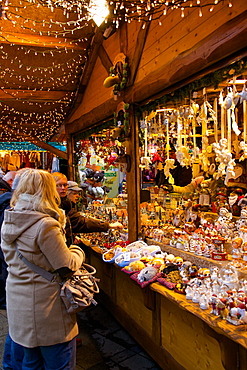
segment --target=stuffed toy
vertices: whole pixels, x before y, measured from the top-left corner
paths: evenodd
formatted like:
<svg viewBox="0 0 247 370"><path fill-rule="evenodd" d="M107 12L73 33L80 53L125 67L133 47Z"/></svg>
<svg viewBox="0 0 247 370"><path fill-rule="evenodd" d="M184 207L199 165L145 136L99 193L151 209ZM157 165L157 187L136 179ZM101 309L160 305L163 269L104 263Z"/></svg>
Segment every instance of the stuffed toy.
<svg viewBox="0 0 247 370"><path fill-rule="evenodd" d="M154 278L157 273L157 269L154 267L150 266L143 269L141 271L138 275L138 280L139 282L143 282L148 281Z"/></svg>
<svg viewBox="0 0 247 370"><path fill-rule="evenodd" d="M127 266L124 268L128 271L140 271L145 268L145 264L142 261L138 260L139 261L134 261L132 262Z"/></svg>
<svg viewBox="0 0 247 370"><path fill-rule="evenodd" d="M93 174L93 178L95 182L102 182L104 179L104 171L97 171Z"/></svg>
<svg viewBox="0 0 247 370"><path fill-rule="evenodd" d="M84 179L89 179L93 177L94 175L94 171L92 169L88 168L85 169L80 171L80 178L83 183L86 180Z"/></svg>

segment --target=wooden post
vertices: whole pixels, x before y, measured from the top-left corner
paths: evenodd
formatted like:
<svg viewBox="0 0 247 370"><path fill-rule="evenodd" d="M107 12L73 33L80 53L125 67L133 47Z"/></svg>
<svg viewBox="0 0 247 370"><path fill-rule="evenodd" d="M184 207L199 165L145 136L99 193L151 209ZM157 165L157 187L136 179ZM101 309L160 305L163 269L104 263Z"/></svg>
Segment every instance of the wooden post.
<svg viewBox="0 0 247 370"><path fill-rule="evenodd" d="M247 123L247 113L246 104L246 100L243 100L243 120L244 136L244 141L246 144L246 139Z"/></svg>
<svg viewBox="0 0 247 370"><path fill-rule="evenodd" d="M130 157L131 163L131 167L130 171L126 175L127 186L128 200L128 232L129 240L132 242L137 240L141 225L140 224L140 184L139 151L138 123L136 116L135 118L133 106L130 106L129 112L130 137L126 144L126 152Z"/></svg>
<svg viewBox="0 0 247 370"><path fill-rule="evenodd" d="M75 180L75 173L73 157L74 147L74 140L72 136L73 135L67 135L67 145L68 163L68 180L72 181Z"/></svg>

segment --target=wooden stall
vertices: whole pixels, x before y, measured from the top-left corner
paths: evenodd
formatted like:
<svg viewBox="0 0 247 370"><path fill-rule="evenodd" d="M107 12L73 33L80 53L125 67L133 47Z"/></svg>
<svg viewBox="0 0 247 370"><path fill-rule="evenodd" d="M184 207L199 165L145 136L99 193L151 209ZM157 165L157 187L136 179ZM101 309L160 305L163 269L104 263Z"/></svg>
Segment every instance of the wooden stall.
<svg viewBox="0 0 247 370"><path fill-rule="evenodd" d="M180 11L173 11L157 20L146 22L137 22L123 23L107 38L99 31L95 36L88 65L81 80L81 86L75 109L68 119L66 125L66 132L70 139L71 149L73 146L73 140L80 132L85 131L113 118L122 102L129 104L129 118L130 134L126 141L126 148L131 160L131 170L127 174L129 237L131 241L137 240L140 229L140 186L138 124L135 112L137 108L185 86L189 83L247 56L247 4L246 0L239 0L230 7L228 2L222 2L212 10L202 8L202 17L197 8L193 9L183 18ZM220 370L245 369L247 365L246 360L247 338L245 326L235 327L218 320L189 303L184 296L170 291L156 283L142 289L115 265L104 263L98 250L89 248L89 262L96 267L100 281L101 294L100 298L106 307L160 365L164 369L214 369ZM126 86L117 94L113 94L113 87L107 88L103 85L115 60L122 54L126 57L129 70Z"/></svg>

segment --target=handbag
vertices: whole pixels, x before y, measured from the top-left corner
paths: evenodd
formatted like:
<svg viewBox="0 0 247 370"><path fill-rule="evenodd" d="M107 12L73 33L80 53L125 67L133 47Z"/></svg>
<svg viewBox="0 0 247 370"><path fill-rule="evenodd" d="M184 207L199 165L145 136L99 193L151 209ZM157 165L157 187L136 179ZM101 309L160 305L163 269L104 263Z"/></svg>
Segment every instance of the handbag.
<svg viewBox="0 0 247 370"><path fill-rule="evenodd" d="M57 273L51 273L31 262L24 257L21 253L16 244L16 249L18 256L27 266L50 282L57 282L61 285L60 296L62 300L65 305L67 312L71 314L79 312L88 307L92 304L97 306L97 303L94 298L94 294L99 293L99 289L98 284L99 280L94 276L96 273L96 269L92 266L88 264L83 263L81 267L68 278L63 281Z"/></svg>
<svg viewBox="0 0 247 370"><path fill-rule="evenodd" d="M97 306L97 303L94 298L94 294L99 293L99 288L97 283L100 279L95 278L96 269L92 266L88 264L83 263L80 269L73 273L73 275L62 283L61 288L60 295L66 307L68 313L75 313L81 311L92 304Z"/></svg>

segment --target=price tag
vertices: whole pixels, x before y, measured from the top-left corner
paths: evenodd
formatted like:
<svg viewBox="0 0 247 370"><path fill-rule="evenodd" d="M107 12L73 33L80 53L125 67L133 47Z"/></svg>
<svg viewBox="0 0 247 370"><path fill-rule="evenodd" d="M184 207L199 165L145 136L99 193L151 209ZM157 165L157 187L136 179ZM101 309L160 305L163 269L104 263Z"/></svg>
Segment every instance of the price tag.
<svg viewBox="0 0 247 370"><path fill-rule="evenodd" d="M119 247L115 249L115 255L116 255L122 252L122 248Z"/></svg>
<svg viewBox="0 0 247 370"><path fill-rule="evenodd" d="M125 254L124 252L124 261L130 261L130 252L126 252Z"/></svg>

